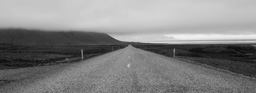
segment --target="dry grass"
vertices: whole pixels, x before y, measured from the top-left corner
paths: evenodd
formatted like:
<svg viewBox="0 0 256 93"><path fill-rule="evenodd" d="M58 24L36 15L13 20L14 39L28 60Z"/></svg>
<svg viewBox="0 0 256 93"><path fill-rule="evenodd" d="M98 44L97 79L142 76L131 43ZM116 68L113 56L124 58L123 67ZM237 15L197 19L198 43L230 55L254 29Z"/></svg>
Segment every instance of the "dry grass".
<svg viewBox="0 0 256 93"><path fill-rule="evenodd" d="M252 63L243 62L235 61L228 60L222 59L210 58L194 57L180 57L178 58L190 60L194 62L197 62L201 64L204 64L219 68L223 69L236 73L242 74L247 76L256 77L256 64Z"/></svg>
<svg viewBox="0 0 256 93"><path fill-rule="evenodd" d="M112 46L114 50L125 47L126 46L116 45L95 45L67 46L20 46L6 45L8 44L2 45L0 43L0 69L6 69L15 68L26 67L39 66L56 64L63 63L71 62L75 62L82 59L81 58L80 49L84 49L84 58L86 59L95 56L99 55L112 51Z"/></svg>
<svg viewBox="0 0 256 93"><path fill-rule="evenodd" d="M204 64L218 68L227 70L236 73L242 74L248 76L256 77L256 48L249 44L240 44L235 45L137 45L136 47L159 54L169 57L173 57L172 49L176 47L176 56L177 56L183 59L187 59L202 64Z"/></svg>

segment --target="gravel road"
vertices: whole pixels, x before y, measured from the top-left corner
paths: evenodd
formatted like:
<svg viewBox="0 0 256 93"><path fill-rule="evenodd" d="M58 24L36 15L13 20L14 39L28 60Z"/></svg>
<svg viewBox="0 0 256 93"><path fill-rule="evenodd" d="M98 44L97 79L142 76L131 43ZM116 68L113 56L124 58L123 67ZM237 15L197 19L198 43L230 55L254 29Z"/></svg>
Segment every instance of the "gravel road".
<svg viewBox="0 0 256 93"><path fill-rule="evenodd" d="M128 47L87 60L75 63L50 66L8 70L4 70L0 71L0 80L5 83L0 83L0 93L256 93L256 80L239 76L240 75L230 74L217 70L186 62L180 61L176 59L166 57L129 46Z"/></svg>

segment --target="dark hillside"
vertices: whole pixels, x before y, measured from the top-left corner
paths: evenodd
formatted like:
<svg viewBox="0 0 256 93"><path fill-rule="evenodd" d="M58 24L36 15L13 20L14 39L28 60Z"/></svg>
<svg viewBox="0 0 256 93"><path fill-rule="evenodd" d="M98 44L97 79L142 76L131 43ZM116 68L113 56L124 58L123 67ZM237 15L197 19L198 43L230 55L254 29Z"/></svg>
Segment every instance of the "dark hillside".
<svg viewBox="0 0 256 93"><path fill-rule="evenodd" d="M15 45L23 45L34 46L43 45L47 46L62 45L78 45L97 44L114 44L121 43L121 42L104 33L86 32L71 31L69 32L62 32L52 31L54 32L46 31L31 30L19 29L0 29L0 43L7 43Z"/></svg>

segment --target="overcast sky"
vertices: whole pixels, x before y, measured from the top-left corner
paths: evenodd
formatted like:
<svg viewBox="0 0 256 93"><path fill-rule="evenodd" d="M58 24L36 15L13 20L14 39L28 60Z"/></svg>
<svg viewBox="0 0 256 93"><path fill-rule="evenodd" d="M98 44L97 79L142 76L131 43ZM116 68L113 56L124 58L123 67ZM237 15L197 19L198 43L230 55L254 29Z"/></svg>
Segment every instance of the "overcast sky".
<svg viewBox="0 0 256 93"><path fill-rule="evenodd" d="M129 41L152 42L171 40L192 40L203 39L201 40L210 39L256 39L256 0L0 0L0 28L15 27L51 30L68 30L91 31L108 33L118 39Z"/></svg>

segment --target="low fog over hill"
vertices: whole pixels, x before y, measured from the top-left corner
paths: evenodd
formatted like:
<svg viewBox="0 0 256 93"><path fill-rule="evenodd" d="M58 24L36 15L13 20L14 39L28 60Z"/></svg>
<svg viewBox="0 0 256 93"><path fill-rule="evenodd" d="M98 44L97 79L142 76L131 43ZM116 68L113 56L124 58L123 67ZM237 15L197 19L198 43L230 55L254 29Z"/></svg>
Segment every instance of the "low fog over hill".
<svg viewBox="0 0 256 93"><path fill-rule="evenodd" d="M56 45L77 45L96 44L111 44L122 43L107 34L103 33L87 32L80 32L76 31L64 32L56 31L52 32L48 31L39 31L20 29L0 29L0 43L7 43L17 45L41 45L51 46Z"/></svg>

